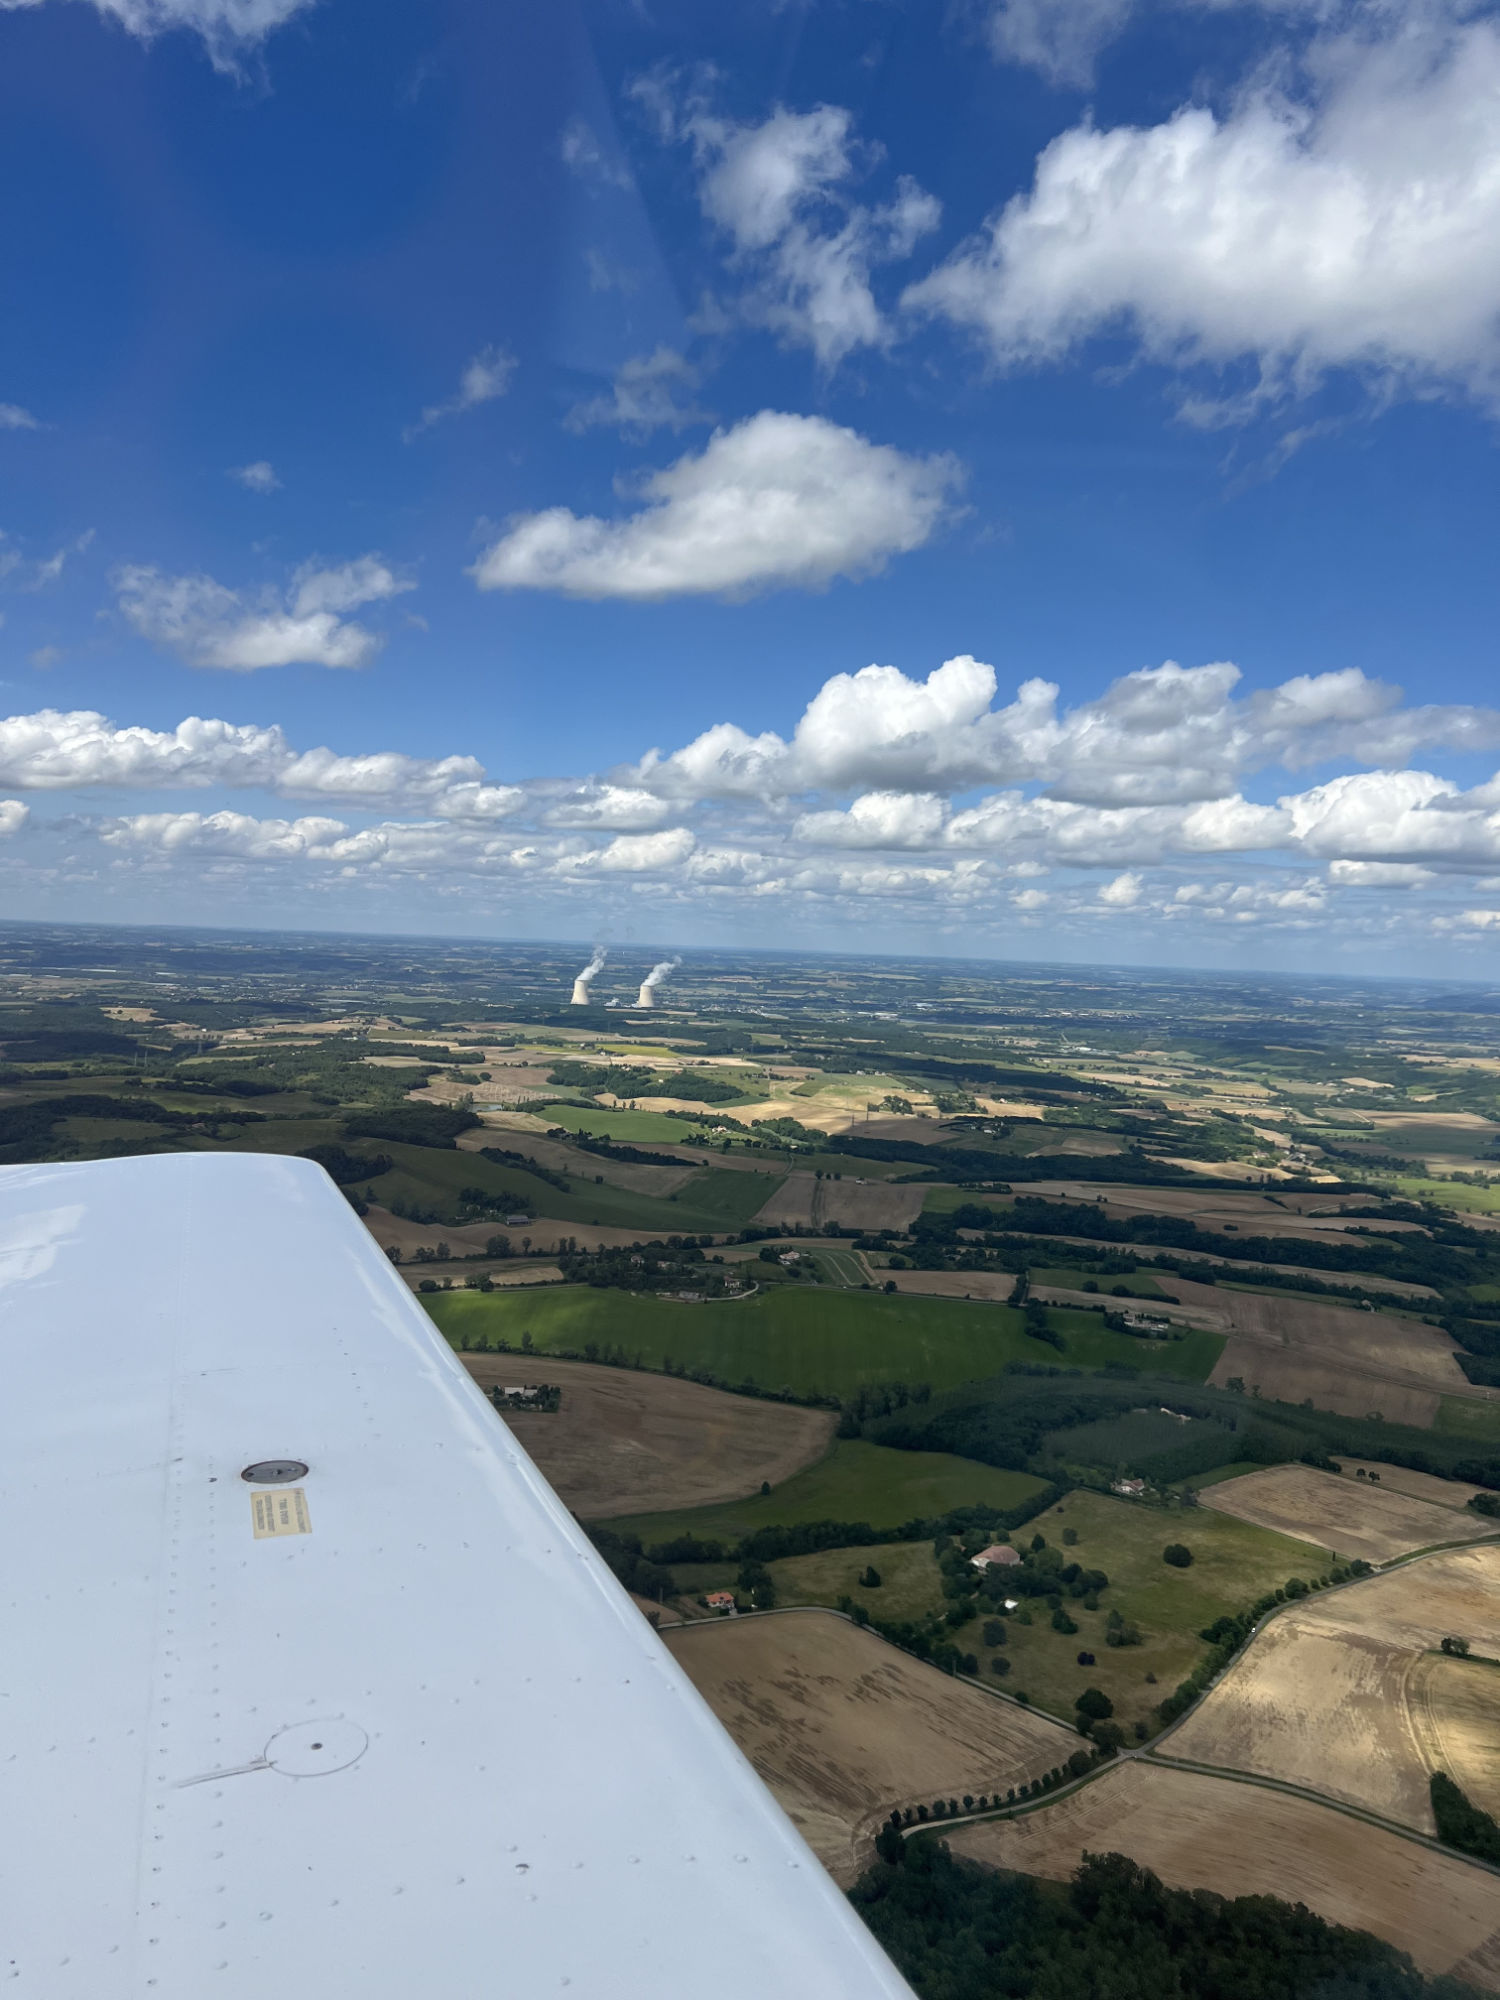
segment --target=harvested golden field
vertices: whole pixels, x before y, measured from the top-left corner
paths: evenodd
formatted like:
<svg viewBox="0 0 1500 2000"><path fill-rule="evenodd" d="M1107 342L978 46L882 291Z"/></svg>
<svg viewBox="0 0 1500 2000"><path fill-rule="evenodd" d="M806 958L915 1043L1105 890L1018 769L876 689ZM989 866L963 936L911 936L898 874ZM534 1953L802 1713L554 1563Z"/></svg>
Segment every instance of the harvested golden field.
<svg viewBox="0 0 1500 2000"><path fill-rule="evenodd" d="M1462 1481L1444 1478L1404 1467L1339 1455L1339 1462L1347 1475L1352 1476L1363 1470L1367 1476L1374 1473L1385 1488L1431 1502L1435 1505L1465 1512L1471 1499L1483 1489Z"/></svg>
<svg viewBox="0 0 1500 2000"><path fill-rule="evenodd" d="M893 1808L1017 1786L1064 1762L1080 1742L1073 1730L937 1671L829 1611L798 1611L688 1625L664 1636L678 1661L835 1878L847 1886L867 1863L874 1832Z"/></svg>
<svg viewBox="0 0 1500 2000"><path fill-rule="evenodd" d="M1409 1705L1417 1738L1430 1767L1446 1771L1475 1804L1494 1815L1500 1812L1500 1669L1486 1662L1449 1657L1440 1652L1421 1655L1410 1680Z"/></svg>
<svg viewBox="0 0 1500 2000"><path fill-rule="evenodd" d="M1196 1710L1161 1740L1162 1754L1289 1781L1430 1833L1434 1830L1427 1785L1443 1730L1462 1735L1461 1704L1449 1699L1447 1678L1429 1671L1424 1657L1448 1634L1467 1638L1477 1653L1500 1652L1500 1544L1491 1543L1423 1559L1330 1595L1303 1600L1272 1619ZM1475 1667L1490 1676L1488 1708L1492 1736L1500 1724L1500 1668ZM1500 1799L1475 1797L1490 1810Z"/></svg>
<svg viewBox="0 0 1500 2000"><path fill-rule="evenodd" d="M1004 1302L1009 1299L1015 1285L1015 1275L1009 1272L889 1270L881 1269L874 1273L881 1283L893 1283L899 1293L907 1294ZM1089 1305L1097 1305L1098 1299L1079 1294ZM1047 1296L1046 1288L1037 1287L1037 1297Z"/></svg>
<svg viewBox="0 0 1500 2000"><path fill-rule="evenodd" d="M743 1498L757 1491L764 1480L775 1485L824 1456L836 1421L832 1413L737 1396L677 1378L539 1356L470 1354L460 1357L481 1387L557 1383L564 1394L556 1413L507 1411L504 1420L568 1508L589 1519L709 1505Z"/></svg>
<svg viewBox="0 0 1500 2000"><path fill-rule="evenodd" d="M1425 1546L1485 1537L1496 1532L1496 1522L1451 1506L1441 1505L1355 1476L1334 1474L1298 1464L1284 1464L1205 1488L1199 1494L1200 1505L1327 1548L1336 1554L1381 1563Z"/></svg>
<svg viewBox="0 0 1500 2000"><path fill-rule="evenodd" d="M1265 1894L1304 1904L1328 1921L1367 1930L1407 1952L1426 1975L1449 1973L1488 1990L1500 1990L1500 1885L1490 1872L1324 1807L1266 1789L1133 1761L1073 1795L1022 1818L957 1828L948 1837L954 1852L977 1861L1055 1879L1068 1879L1086 1852L1123 1852L1174 1887L1209 1890L1226 1897Z"/></svg>
<svg viewBox="0 0 1500 2000"><path fill-rule="evenodd" d="M868 1230L908 1228L921 1211L927 1189L920 1185L893 1185L880 1181L860 1181L847 1176L837 1181L808 1172L792 1172L763 1205L753 1220L770 1228L810 1227L818 1230L832 1223Z"/></svg>

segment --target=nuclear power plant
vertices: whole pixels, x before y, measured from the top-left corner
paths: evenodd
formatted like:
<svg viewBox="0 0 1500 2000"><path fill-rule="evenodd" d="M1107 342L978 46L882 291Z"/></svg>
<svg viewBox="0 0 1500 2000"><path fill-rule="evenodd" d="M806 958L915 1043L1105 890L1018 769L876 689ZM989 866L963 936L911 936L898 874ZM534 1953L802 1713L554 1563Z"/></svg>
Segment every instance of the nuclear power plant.
<svg viewBox="0 0 1500 2000"><path fill-rule="evenodd" d="M673 959L656 964L641 984L636 1004L638 1009L653 1009L656 1004L655 994L657 989L680 964L680 959Z"/></svg>
<svg viewBox="0 0 1500 2000"><path fill-rule="evenodd" d="M592 1004L590 990L593 981L603 968L608 952L602 947L597 947L590 961L575 978L570 1003L575 1006L588 1006Z"/></svg>

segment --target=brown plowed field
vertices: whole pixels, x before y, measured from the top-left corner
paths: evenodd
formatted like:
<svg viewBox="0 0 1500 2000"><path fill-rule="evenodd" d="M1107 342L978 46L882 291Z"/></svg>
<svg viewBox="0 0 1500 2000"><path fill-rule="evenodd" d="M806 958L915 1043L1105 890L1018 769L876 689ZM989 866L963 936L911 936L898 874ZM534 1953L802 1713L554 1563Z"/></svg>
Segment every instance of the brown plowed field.
<svg viewBox="0 0 1500 2000"><path fill-rule="evenodd" d="M868 1863L873 1835L892 1808L1019 1785L1064 1762L1080 1741L1072 1729L941 1673L830 1612L801 1611L694 1624L663 1635L676 1658L835 1878L847 1886Z"/></svg>
<svg viewBox="0 0 1500 2000"><path fill-rule="evenodd" d="M1425 1658L1448 1633L1467 1638L1477 1653L1500 1653L1500 1544L1492 1543L1424 1559L1331 1595L1304 1600L1272 1619L1196 1710L1161 1741L1162 1754L1287 1780L1432 1833L1428 1785L1436 1744L1465 1739L1464 1704L1446 1675L1431 1670ZM1500 1722L1500 1667L1474 1666L1491 1680L1473 1684L1481 1701L1487 1687L1490 1734ZM1473 1801L1493 1812L1500 1799L1480 1786ZM1466 1753L1470 1769L1483 1777L1484 1758L1478 1748Z"/></svg>
<svg viewBox="0 0 1500 2000"><path fill-rule="evenodd" d="M561 1408L555 1413L506 1411L505 1421L567 1507L588 1519L710 1505L745 1498L767 1481L775 1485L819 1459L830 1446L834 1414L738 1396L672 1377L537 1356L471 1354L460 1357L481 1387L555 1383L563 1389Z"/></svg>
<svg viewBox="0 0 1500 2000"><path fill-rule="evenodd" d="M921 1211L927 1189L920 1185L892 1185L887 1182L819 1179L809 1172L792 1172L753 1218L759 1224L773 1228L808 1227L819 1229L832 1222L861 1229L906 1229Z"/></svg>
<svg viewBox="0 0 1500 2000"><path fill-rule="evenodd" d="M1438 1504L1375 1482L1289 1463L1201 1489L1200 1505L1323 1547L1338 1554L1380 1563L1423 1547L1494 1535L1497 1523L1454 1506Z"/></svg>
<svg viewBox="0 0 1500 2000"><path fill-rule="evenodd" d="M1442 1395L1471 1396L1475 1393L1454 1358L1454 1342L1437 1328L1393 1312L1362 1310L1308 1300L1204 1286L1174 1276L1163 1281L1187 1305L1215 1308L1228 1314L1232 1334L1209 1381L1219 1387L1236 1377L1268 1399L1295 1403L1310 1399L1318 1407L1359 1418L1377 1412L1388 1421L1431 1427Z"/></svg>
<svg viewBox="0 0 1500 2000"><path fill-rule="evenodd" d="M1370 1931L1410 1954L1426 1975L1452 1973L1488 1990L1500 1990L1500 1883L1492 1873L1314 1803L1232 1781L1157 1768L1134 1760L1073 1795L1023 1818L958 1828L948 1837L954 1852L987 1864L1067 1880L1086 1852L1122 1851L1173 1887L1209 1890L1229 1898L1266 1893L1304 1904L1326 1920Z"/></svg>
<svg viewBox="0 0 1500 2000"><path fill-rule="evenodd" d="M1015 1285L1015 1275L1009 1272L878 1270L874 1274L881 1283L894 1283L898 1293L1004 1302L1009 1299ZM1046 1288L1037 1287L1037 1297L1047 1297ZM1089 1298L1087 1303L1097 1305L1097 1298Z"/></svg>

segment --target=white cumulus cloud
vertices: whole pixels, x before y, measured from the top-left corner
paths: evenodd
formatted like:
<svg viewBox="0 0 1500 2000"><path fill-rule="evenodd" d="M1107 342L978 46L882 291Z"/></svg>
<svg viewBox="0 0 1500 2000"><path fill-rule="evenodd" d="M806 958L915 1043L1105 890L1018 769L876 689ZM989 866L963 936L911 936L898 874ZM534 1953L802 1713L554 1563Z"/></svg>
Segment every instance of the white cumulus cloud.
<svg viewBox="0 0 1500 2000"><path fill-rule="evenodd" d="M140 635L179 654L191 666L246 672L304 662L337 669L367 666L384 644L382 637L343 618L344 613L414 588L375 556L331 569L305 566L294 575L291 591L284 602L268 591L248 598L204 575L170 576L149 566L129 566L117 572L115 581L121 613Z"/></svg>
<svg viewBox="0 0 1500 2000"><path fill-rule="evenodd" d="M30 816L30 809L25 803L12 799L0 800L0 838L7 838L19 832Z"/></svg>
<svg viewBox="0 0 1500 2000"><path fill-rule="evenodd" d="M676 351L662 344L649 355L630 358L617 371L608 394L583 401L572 407L564 419L565 427L578 434L598 425L617 429L628 436L641 437L658 428L681 429L711 420L708 414L695 407L693 398L698 382L698 372Z"/></svg>
<svg viewBox="0 0 1500 2000"><path fill-rule="evenodd" d="M645 480L643 508L619 521L579 516L562 506L514 519L471 571L482 589L551 589L573 597L651 601L698 593L739 597L778 587L822 588L835 579L877 572L891 556L921 547L938 527L960 470L951 457L914 458L818 417L762 411Z"/></svg>
<svg viewBox="0 0 1500 2000"><path fill-rule="evenodd" d="M1097 332L1126 331L1149 357L1172 364L1254 362L1266 388L1305 386L1333 368L1352 368L1392 386L1456 385L1493 400L1500 386L1500 32L1488 19L1458 26L1411 19L1383 40L1345 38L1314 45L1308 93L1298 97L1258 88L1224 114L1189 105L1158 126L1102 129L1084 123L1055 138L1038 159L1032 189L1013 198L940 268L906 293L907 305L975 329L1002 366L1056 360Z"/></svg>
<svg viewBox="0 0 1500 2000"><path fill-rule="evenodd" d="M263 495L278 490L282 483L269 461L260 460L229 469L228 476L250 491Z"/></svg>
<svg viewBox="0 0 1500 2000"><path fill-rule="evenodd" d="M236 69L240 57L313 0L92 0L97 11L145 41L169 29L184 28L200 33L215 67L231 72ZM44 0L0 0L0 9L42 4Z"/></svg>
<svg viewBox="0 0 1500 2000"><path fill-rule="evenodd" d="M507 393L517 365L516 357L496 345L489 345L479 351L468 363L462 373L458 390L452 397L423 409L420 420L403 431L403 439L408 442L447 417L461 413L502 397Z"/></svg>
<svg viewBox="0 0 1500 2000"><path fill-rule="evenodd" d="M261 789L294 798L329 798L377 807L416 806L442 818L479 821L510 817L527 798L523 787L490 784L479 760L465 756L421 760L395 751L342 756L325 747L298 752L278 726L239 725L191 716L170 731L118 726L99 712L43 710L0 720L0 783L24 790L149 789Z"/></svg>

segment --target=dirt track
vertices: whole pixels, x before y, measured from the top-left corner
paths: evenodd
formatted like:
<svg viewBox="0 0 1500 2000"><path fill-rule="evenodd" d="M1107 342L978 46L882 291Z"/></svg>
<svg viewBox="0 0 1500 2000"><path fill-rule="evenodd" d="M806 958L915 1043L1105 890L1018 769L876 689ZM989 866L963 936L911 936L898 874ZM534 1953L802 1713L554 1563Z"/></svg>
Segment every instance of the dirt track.
<svg viewBox="0 0 1500 2000"><path fill-rule="evenodd" d="M1497 1523L1459 1507L1441 1504L1377 1483L1288 1463L1201 1490L1200 1505L1326 1548L1341 1555L1380 1563L1424 1547L1493 1535Z"/></svg>
<svg viewBox="0 0 1500 2000"><path fill-rule="evenodd" d="M872 1836L892 1808L1018 1786L1066 1760L1080 1742L1072 1729L991 1695L904 1654L831 1612L809 1611L699 1623L664 1635L677 1659L835 1878L847 1887L869 1861Z"/></svg>
<svg viewBox="0 0 1500 2000"><path fill-rule="evenodd" d="M505 1421L570 1510L588 1519L715 1504L747 1497L768 1480L775 1485L820 1458L830 1446L835 1419L832 1413L736 1396L678 1378L542 1357L471 1354L460 1358L483 1387L556 1383L563 1389L562 1406L556 1413L506 1412Z"/></svg>
<svg viewBox="0 0 1500 2000"><path fill-rule="evenodd" d="M948 1837L955 1852L978 1861L1057 1879L1070 1877L1085 1852L1122 1851L1175 1887L1207 1889L1226 1897L1266 1894L1305 1904L1327 1920L1368 1930L1408 1953L1427 1975L1449 1973L1492 1991L1500 1990L1500 1882L1488 1872L1308 1801L1227 1780L1161 1769L1135 1760L1072 1796L1022 1819L958 1828Z"/></svg>

